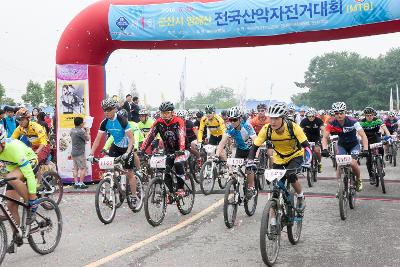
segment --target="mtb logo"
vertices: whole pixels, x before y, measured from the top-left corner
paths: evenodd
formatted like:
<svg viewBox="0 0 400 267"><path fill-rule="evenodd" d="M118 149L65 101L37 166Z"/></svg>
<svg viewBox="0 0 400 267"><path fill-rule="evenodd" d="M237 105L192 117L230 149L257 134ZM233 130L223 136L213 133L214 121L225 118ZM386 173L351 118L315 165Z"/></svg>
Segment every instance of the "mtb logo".
<svg viewBox="0 0 400 267"><path fill-rule="evenodd" d="M353 126L349 127L343 127L343 133L347 133L352 131L356 128Z"/></svg>

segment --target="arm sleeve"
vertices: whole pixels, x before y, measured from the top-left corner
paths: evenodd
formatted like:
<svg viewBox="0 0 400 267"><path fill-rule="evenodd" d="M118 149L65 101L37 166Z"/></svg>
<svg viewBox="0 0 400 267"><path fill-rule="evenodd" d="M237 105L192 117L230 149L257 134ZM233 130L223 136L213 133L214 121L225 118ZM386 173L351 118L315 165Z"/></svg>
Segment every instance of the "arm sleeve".
<svg viewBox="0 0 400 267"><path fill-rule="evenodd" d="M114 139L112 135L110 135L110 136L107 140L103 148L105 150L109 150L109 149L114 141Z"/></svg>
<svg viewBox="0 0 400 267"><path fill-rule="evenodd" d="M139 146L139 144L140 134L139 136L140 131L137 127L133 128L135 127L132 127L132 131L134 136L134 149L137 150L138 150Z"/></svg>
<svg viewBox="0 0 400 267"><path fill-rule="evenodd" d="M267 124L263 126L260 131L258 135L254 141L254 145L257 146L257 150L266 140L267 136L267 129L269 124Z"/></svg>
<svg viewBox="0 0 400 267"><path fill-rule="evenodd" d="M260 146L258 146L254 144L253 144L251 148L250 149L248 157L249 158L247 159L254 160L256 153L259 147Z"/></svg>
<svg viewBox="0 0 400 267"><path fill-rule="evenodd" d="M199 143L203 142L202 141L204 131L205 125L205 119L202 118L200 121L200 125L198 131L198 138L197 138Z"/></svg>
<svg viewBox="0 0 400 267"><path fill-rule="evenodd" d="M179 119L178 121L179 125L179 144L180 150L185 150L185 123L183 119Z"/></svg>
<svg viewBox="0 0 400 267"><path fill-rule="evenodd" d="M141 150L146 150L147 148L151 143L154 139L157 133L157 128L156 126L158 122L157 119L153 124L144 141L143 142L142 147L141 145Z"/></svg>
<svg viewBox="0 0 400 267"><path fill-rule="evenodd" d="M104 119L101 123L99 130L99 132L105 132L106 131L106 127L107 119Z"/></svg>
<svg viewBox="0 0 400 267"><path fill-rule="evenodd" d="M13 158L9 160L16 163L18 163L17 164L26 180L29 194L36 194L36 178L31 166L31 165L27 158L25 154L26 154L27 146L26 148L21 146L21 148L15 147L17 148L13 150L12 157Z"/></svg>

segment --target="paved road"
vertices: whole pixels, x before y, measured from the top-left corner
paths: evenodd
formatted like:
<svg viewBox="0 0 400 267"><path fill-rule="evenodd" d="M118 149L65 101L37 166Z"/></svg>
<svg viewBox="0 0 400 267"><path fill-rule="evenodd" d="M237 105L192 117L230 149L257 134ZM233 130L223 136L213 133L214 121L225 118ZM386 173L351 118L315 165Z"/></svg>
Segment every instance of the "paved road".
<svg viewBox="0 0 400 267"><path fill-rule="evenodd" d="M94 197L93 186L87 191L78 193L69 189L70 193L66 194L60 207L62 211L64 224L62 240L54 253L44 256L37 255L27 244L19 248L16 254L7 254L3 264L7 266L83 266L105 258L105 266L236 266L264 266L259 251L259 231L262 209L267 200L267 194L260 194L259 205L254 216L248 217L241 206L239 208L236 227L229 229L224 226L221 201L223 194L214 194L209 196L197 195L192 213L182 217L174 206L169 206L165 220L161 226L154 228L147 223L143 211L134 215L125 204L119 209L113 223L109 225L103 225L97 218L94 207ZM384 195L379 189L364 182L364 190L359 196L355 210L349 211L349 218L343 222L339 216L337 199L333 197L337 187L333 170L328 161L324 161L324 170L318 183L312 188L308 188L303 178L302 183L307 194L307 207L301 240L297 246L291 245L284 234L277 266L400 266L400 230L399 226L400 216L400 179L397 168L387 167L386 174L388 193ZM174 231L178 227L199 214L203 216L183 227ZM367 178L365 171L366 167L363 162L363 177Z"/></svg>

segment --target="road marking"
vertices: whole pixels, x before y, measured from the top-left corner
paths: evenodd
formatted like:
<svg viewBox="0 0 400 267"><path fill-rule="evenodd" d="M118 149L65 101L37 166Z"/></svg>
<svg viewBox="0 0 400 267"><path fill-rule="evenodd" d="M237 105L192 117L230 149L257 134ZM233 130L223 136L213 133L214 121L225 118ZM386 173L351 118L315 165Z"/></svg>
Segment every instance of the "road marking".
<svg viewBox="0 0 400 267"><path fill-rule="evenodd" d="M210 206L200 212L180 223L157 234L139 242L132 245L122 250L116 252L108 256L91 263L84 266L87 267L95 267L103 265L109 262L126 254L134 251L146 245L158 240L175 232L181 229L203 217L211 212L220 206L224 203L224 199L222 198Z"/></svg>

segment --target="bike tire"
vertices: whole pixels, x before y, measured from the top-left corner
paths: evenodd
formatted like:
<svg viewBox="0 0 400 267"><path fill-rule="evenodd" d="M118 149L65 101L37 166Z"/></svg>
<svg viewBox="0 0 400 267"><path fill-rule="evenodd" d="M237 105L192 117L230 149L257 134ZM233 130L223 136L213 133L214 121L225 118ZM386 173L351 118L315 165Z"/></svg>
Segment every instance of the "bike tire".
<svg viewBox="0 0 400 267"><path fill-rule="evenodd" d="M396 144L393 149L392 157L393 159L393 166L396 167L397 163L397 149Z"/></svg>
<svg viewBox="0 0 400 267"><path fill-rule="evenodd" d="M386 194L386 190L385 185L383 171L383 163L381 158L379 156L377 159L377 180L380 180L380 182L382 190L383 193Z"/></svg>
<svg viewBox="0 0 400 267"><path fill-rule="evenodd" d="M32 249L37 253L43 255L49 254L49 253L53 252L58 245L61 238L62 232L63 223L61 213L59 208L55 201L51 199L47 198L38 199L38 204L44 208L43 212L38 208L35 215L35 220L30 224L31 228L28 237L28 242ZM45 244L49 243L44 241L45 236L48 231L47 229L54 229L57 225L57 231L55 239L51 244L50 248L44 249L39 247L40 244L36 242L33 236L34 233L40 232L39 238L37 238ZM50 220L51 225L45 225L48 224L49 217L45 215L51 212L55 212L55 214L57 219L56 223ZM48 210L43 207L47 206L51 206L49 205L54 206ZM42 228L47 228L43 230ZM37 228L36 230L35 225ZM40 220L40 222L37 221Z"/></svg>
<svg viewBox="0 0 400 267"><path fill-rule="evenodd" d="M317 159L315 152L313 155L314 166L313 173L313 179L314 183L317 182L317 177L318 173L319 163Z"/></svg>
<svg viewBox="0 0 400 267"><path fill-rule="evenodd" d="M63 183L61 178L57 172L52 171L48 171L42 174L42 180L45 179L49 182L50 185L55 187L55 192L49 195L42 195L39 197L48 197L54 200L58 206L60 204L63 196ZM46 209L50 209L52 207L46 206L42 206Z"/></svg>
<svg viewBox="0 0 400 267"><path fill-rule="evenodd" d="M197 184L201 183L200 182L199 174L196 168L197 160L194 156L191 155L188 161L189 173L190 175Z"/></svg>
<svg viewBox="0 0 400 267"><path fill-rule="evenodd" d="M350 181L348 181L348 200L350 209L354 209L356 205L356 201L355 196L356 192L355 187L355 176L352 174L351 173L352 176Z"/></svg>
<svg viewBox="0 0 400 267"><path fill-rule="evenodd" d="M111 179L113 178L106 178L102 180L101 180L98 185L96 190L95 201L95 206L97 215L100 221L105 224L108 224L112 222L115 216L116 212L116 197L117 190L116 192L115 188L111 187ZM111 203L107 203L107 204L111 209L111 213L108 217L104 217L100 209L100 202L103 202L105 205L105 199L101 200L100 197L104 197L105 196L100 196L103 194L102 189L103 186L108 186L109 189L104 189L106 190L104 191L109 190L110 199L106 199Z"/></svg>
<svg viewBox="0 0 400 267"><path fill-rule="evenodd" d="M237 183L235 179L231 179L227 184L226 189L225 187L224 204L223 211L225 224L228 228L232 228L234 225L236 218L237 214L238 204L237 200L234 199L239 195ZM231 205L232 207L232 214L230 217L229 208Z"/></svg>
<svg viewBox="0 0 400 267"><path fill-rule="evenodd" d="M188 197L189 204L188 207L185 207L185 202L183 198L180 198L177 202L177 207L179 211L182 215L186 215L190 213L192 210L194 204L195 198L195 185L194 181L190 176L185 182L184 188L185 192L185 197L189 196Z"/></svg>
<svg viewBox="0 0 400 267"><path fill-rule="evenodd" d="M257 174L256 172L256 180L258 180L258 189L260 190L264 190L265 188L265 184L266 184L264 172L260 173Z"/></svg>
<svg viewBox="0 0 400 267"><path fill-rule="evenodd" d="M276 214L278 214L277 208L277 204L275 200L269 200L266 204L263 211L261 220L260 235L260 250L263 261L267 266L272 266L276 261L278 257L280 248L281 232L280 220L277 218L277 229L278 233L275 239L270 234L270 238L268 235L270 226L269 222L271 210ZM275 249L272 252L269 256L268 253L271 249L268 248L267 244L270 240Z"/></svg>
<svg viewBox="0 0 400 267"><path fill-rule="evenodd" d="M346 220L347 216L347 196L345 185L342 177L339 178L341 179L340 181L338 194L339 206L340 217L342 220Z"/></svg>
<svg viewBox="0 0 400 267"><path fill-rule="evenodd" d="M300 241L302 228L303 216L296 216L298 215L295 209L297 203L294 202L295 197L294 197L293 193L291 194L292 198L291 203L292 207L290 208L290 212L288 212L288 216L290 214L291 219L290 217L291 222L287 226L287 235L289 240L292 245L295 245Z"/></svg>
<svg viewBox="0 0 400 267"><path fill-rule="evenodd" d="M0 221L0 265L1 265L3 261L8 248L8 241L6 228L3 221Z"/></svg>
<svg viewBox="0 0 400 267"><path fill-rule="evenodd" d="M129 185L129 181L127 184L127 192L126 190L127 197L126 195L128 205L132 212L136 213L140 212L144 204L144 198L145 194L141 176L137 173L135 173L136 177L137 193L137 197L140 202L138 203L140 203L138 207L133 207L131 202L130 200L131 194L131 190Z"/></svg>
<svg viewBox="0 0 400 267"><path fill-rule="evenodd" d="M313 171L312 173L312 167L310 168L308 168L306 172L307 172L306 179L307 177L307 183L310 188L313 187L313 181L314 183L312 175Z"/></svg>
<svg viewBox="0 0 400 267"><path fill-rule="evenodd" d="M221 174L219 175L218 176L218 182L220 189L225 189L228 179L222 174Z"/></svg>
<svg viewBox="0 0 400 267"><path fill-rule="evenodd" d="M201 190L204 195L208 195L212 193L215 182L215 170L212 169L212 162L210 161L206 161L203 165L200 172L200 186ZM212 170L207 171L209 176L210 174L211 176L212 177L207 176L207 177L204 176L206 171L206 168L210 168ZM205 186L205 183L209 183L208 187Z"/></svg>
<svg viewBox="0 0 400 267"><path fill-rule="evenodd" d="M164 181L160 178L155 177L157 178L152 179L149 184L146 190L144 205L145 216L148 223L154 227L160 225L165 217L167 204L166 199L167 195L166 194L166 190ZM151 212L150 214L149 205L149 201L152 204L156 203L156 207L158 204L160 207L161 214L159 218L153 218ZM156 192L159 195L155 196ZM159 186L158 190L157 186Z"/></svg>
<svg viewBox="0 0 400 267"><path fill-rule="evenodd" d="M257 207L258 199L258 191L257 189L255 197L254 195L251 200L249 200L246 198L244 198L244 205L245 213L250 217L254 215ZM258 181L259 180L255 179L255 188L259 188ZM245 185L245 189L244 191L245 193L247 189L247 185ZM252 202L252 206L251 204Z"/></svg>

